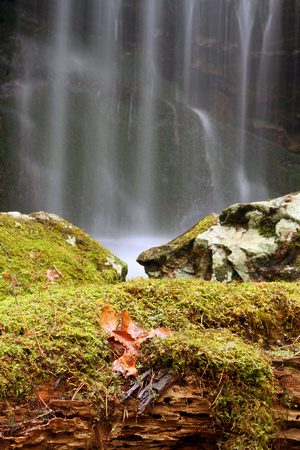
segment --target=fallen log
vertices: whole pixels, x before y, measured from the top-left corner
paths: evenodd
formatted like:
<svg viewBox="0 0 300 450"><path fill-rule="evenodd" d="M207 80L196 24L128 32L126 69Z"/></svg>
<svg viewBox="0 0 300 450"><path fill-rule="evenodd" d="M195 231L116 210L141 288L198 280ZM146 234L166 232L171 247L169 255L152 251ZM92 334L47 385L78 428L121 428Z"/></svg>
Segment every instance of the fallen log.
<svg viewBox="0 0 300 450"><path fill-rule="evenodd" d="M163 372L154 374L152 370L148 370L132 383L130 387L109 417L100 417L95 403L85 400L77 401L54 399L49 401L42 411L29 406L26 413L31 415L29 419L20 420L26 409L17 406L13 409L10 419L0 416L0 448L4 450L20 449L25 450L33 450L100 449L111 450L129 448L136 448L164 450L175 448L188 450L195 449L216 450L223 431L219 425L210 401L209 388L203 384L201 378L184 378ZM289 358L277 358L273 360L275 389L273 403L273 412L277 419L276 429L271 448L275 450L283 449L290 450L299 448L300 442L300 356Z"/></svg>

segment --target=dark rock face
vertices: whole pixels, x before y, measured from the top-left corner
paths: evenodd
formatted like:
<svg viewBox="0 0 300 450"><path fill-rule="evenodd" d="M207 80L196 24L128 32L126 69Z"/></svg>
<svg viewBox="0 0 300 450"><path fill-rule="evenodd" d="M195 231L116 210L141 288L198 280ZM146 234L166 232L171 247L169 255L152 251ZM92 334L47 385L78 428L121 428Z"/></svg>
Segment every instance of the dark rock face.
<svg viewBox="0 0 300 450"><path fill-rule="evenodd" d="M195 277L205 280L213 280L227 283L235 280L260 282L277 280L294 281L300 280L300 192L275 199L270 201L233 205L222 212L219 217L219 222L214 224L196 236L191 237L191 230L168 244L154 248L142 253L136 260L145 267L145 271L150 277L161 278Z"/></svg>

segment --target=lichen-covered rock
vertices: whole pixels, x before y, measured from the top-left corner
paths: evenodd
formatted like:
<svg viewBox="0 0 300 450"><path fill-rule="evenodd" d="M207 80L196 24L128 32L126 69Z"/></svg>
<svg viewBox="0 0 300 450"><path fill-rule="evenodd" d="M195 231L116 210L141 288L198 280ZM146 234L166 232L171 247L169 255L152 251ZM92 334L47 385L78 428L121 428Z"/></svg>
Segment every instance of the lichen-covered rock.
<svg viewBox="0 0 300 450"><path fill-rule="evenodd" d="M139 256L138 262L144 265L147 275L155 277L168 277L176 278L188 273L190 277L227 282L234 280L251 281L272 281L277 280L296 281L300 280L300 192L268 201L232 205L220 214L219 223L214 224L207 230L199 233L189 248L185 248L184 257L176 258L182 248L176 248L176 252L173 251L176 240L166 245L151 249Z"/></svg>
<svg viewBox="0 0 300 450"><path fill-rule="evenodd" d="M138 262L145 267L145 271L150 277L157 278L194 278L197 271L197 269L193 247L194 242L198 234L203 232L218 223L218 215L212 214L192 227L186 232L170 242L170 243L154 247L140 254L137 259Z"/></svg>

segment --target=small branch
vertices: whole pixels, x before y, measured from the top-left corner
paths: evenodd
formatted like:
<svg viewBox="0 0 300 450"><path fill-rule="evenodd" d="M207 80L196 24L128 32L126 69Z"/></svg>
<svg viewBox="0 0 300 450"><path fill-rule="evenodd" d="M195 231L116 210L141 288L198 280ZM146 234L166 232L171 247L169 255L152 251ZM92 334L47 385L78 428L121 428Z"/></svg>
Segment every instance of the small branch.
<svg viewBox="0 0 300 450"><path fill-rule="evenodd" d="M202 380L206 372L209 365L210 364L207 364L200 378L200 380Z"/></svg>
<svg viewBox="0 0 300 450"><path fill-rule="evenodd" d="M34 261L38 261L36 260L41 256L42 250L40 250L38 254L34 257Z"/></svg>
<svg viewBox="0 0 300 450"><path fill-rule="evenodd" d="M38 347L41 357L43 357L44 359L45 355L40 345L35 332L33 333Z"/></svg>
<svg viewBox="0 0 300 450"><path fill-rule="evenodd" d="M28 335L30 336L30 333L36 331L34 330L38 327L37 326L32 329L27 331L25 331L27 332L20 336L23 337L24 337Z"/></svg>
<svg viewBox="0 0 300 450"><path fill-rule="evenodd" d="M36 394L38 398L39 402L40 402L50 411L48 412L52 412L51 408L49 408L49 407L42 398L38 392L36 392Z"/></svg>
<svg viewBox="0 0 300 450"><path fill-rule="evenodd" d="M219 397L223 389L223 386L222 386L219 392L211 406L211 407L215 404Z"/></svg>
<svg viewBox="0 0 300 450"><path fill-rule="evenodd" d="M257 369L258 369L258 366L255 361L250 355L248 352L248 355L251 360Z"/></svg>
<svg viewBox="0 0 300 450"><path fill-rule="evenodd" d="M61 277L66 281L67 285L69 285L69 283L64 276L54 264L53 266L54 268Z"/></svg>
<svg viewBox="0 0 300 450"><path fill-rule="evenodd" d="M18 308L19 313L23 323L24 324L26 329L27 329L27 333L30 333L30 331L24 318L19 306L17 299L15 298L16 303Z"/></svg>
<svg viewBox="0 0 300 450"><path fill-rule="evenodd" d="M17 299L15 297L15 299L18 309L20 316L27 330L27 333L33 332L31 333L34 335L39 351L41 356L44 357L46 356L42 350L37 338L36 333L34 329L30 330L29 329L22 313L19 306Z"/></svg>
<svg viewBox="0 0 300 450"><path fill-rule="evenodd" d="M101 450L105 450L103 441L102 436L100 430L96 424L95 428L95 432L96 438L98 442L98 443L100 446Z"/></svg>
<svg viewBox="0 0 300 450"><path fill-rule="evenodd" d="M85 382L81 382L80 385L79 385L71 399L72 402L75 398L77 394L83 386L84 386Z"/></svg>
<svg viewBox="0 0 300 450"><path fill-rule="evenodd" d="M0 240L0 244L4 250L8 255L10 258L10 253L5 247Z"/></svg>
<svg viewBox="0 0 300 450"><path fill-rule="evenodd" d="M220 385L222 380L225 368L224 366L219 380L218 385Z"/></svg>
<svg viewBox="0 0 300 450"><path fill-rule="evenodd" d="M105 405L106 419L108 416L108 398L107 393L107 389L106 387L105 396Z"/></svg>

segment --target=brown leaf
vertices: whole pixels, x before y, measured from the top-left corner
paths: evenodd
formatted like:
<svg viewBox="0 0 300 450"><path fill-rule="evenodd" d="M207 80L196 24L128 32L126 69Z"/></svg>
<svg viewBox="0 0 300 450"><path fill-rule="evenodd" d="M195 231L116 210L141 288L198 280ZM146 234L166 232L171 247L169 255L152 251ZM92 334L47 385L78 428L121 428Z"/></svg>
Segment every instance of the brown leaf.
<svg viewBox="0 0 300 450"><path fill-rule="evenodd" d="M164 338L168 336L172 336L173 334L171 330L165 327L160 327L152 331L154 334L154 336L158 336Z"/></svg>
<svg viewBox="0 0 300 450"><path fill-rule="evenodd" d="M47 277L51 282L55 280L55 278L58 278L59 276L54 270L50 269L51 270L47 270L46 275Z"/></svg>
<svg viewBox="0 0 300 450"><path fill-rule="evenodd" d="M112 331L116 330L119 324L119 319L116 311L107 305L106 305L103 310L100 317L99 322L101 326L104 331L110 334Z"/></svg>
<svg viewBox="0 0 300 450"><path fill-rule="evenodd" d="M136 377L137 375L137 370L135 366L136 362L136 361L132 354L130 353L126 353L118 359L113 362L113 371L117 371L121 372L124 377L127 378L132 375Z"/></svg>
<svg viewBox="0 0 300 450"><path fill-rule="evenodd" d="M9 276L9 269L7 269L3 276L4 278L4 279L8 280Z"/></svg>
<svg viewBox="0 0 300 450"><path fill-rule="evenodd" d="M107 339L110 344L111 344L113 348L113 352L119 357L123 355L126 351L126 347L118 341L112 336L109 336Z"/></svg>
<svg viewBox="0 0 300 450"><path fill-rule="evenodd" d="M146 336L149 333L143 329L137 326L132 320L126 311L122 311L122 325L121 330L124 331L128 332L133 338L137 338Z"/></svg>
<svg viewBox="0 0 300 450"><path fill-rule="evenodd" d="M131 334L126 331L119 330L115 330L111 332L111 336L108 338L108 342L113 343L113 339L114 339L123 345L125 349L129 350L133 355L138 354L139 352L139 346L135 338L131 336Z"/></svg>

